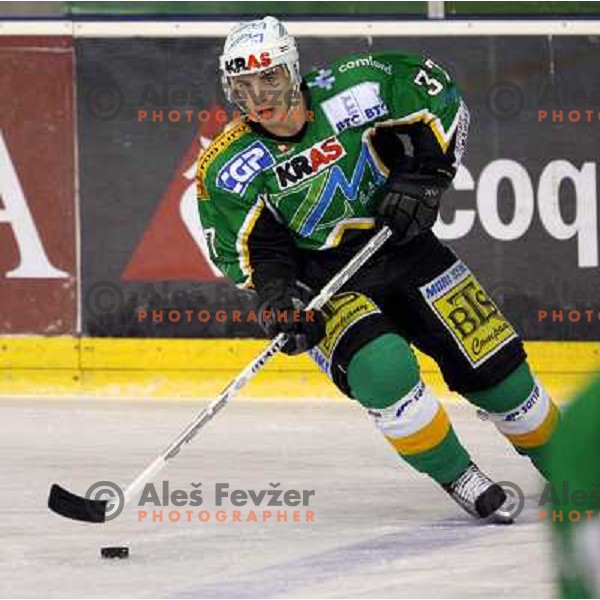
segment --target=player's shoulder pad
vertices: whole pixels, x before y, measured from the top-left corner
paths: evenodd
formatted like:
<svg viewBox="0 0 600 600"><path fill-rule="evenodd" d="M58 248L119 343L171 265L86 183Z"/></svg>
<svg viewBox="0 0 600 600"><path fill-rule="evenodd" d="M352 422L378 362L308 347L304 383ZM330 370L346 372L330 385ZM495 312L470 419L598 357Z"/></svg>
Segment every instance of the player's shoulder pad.
<svg viewBox="0 0 600 600"><path fill-rule="evenodd" d="M238 119L229 123L217 137L204 149L200 151L197 164L196 175L198 199L208 199L211 191L215 187L229 191L240 192L239 188L228 175L228 167L241 155L258 141L250 126L244 120Z"/></svg>

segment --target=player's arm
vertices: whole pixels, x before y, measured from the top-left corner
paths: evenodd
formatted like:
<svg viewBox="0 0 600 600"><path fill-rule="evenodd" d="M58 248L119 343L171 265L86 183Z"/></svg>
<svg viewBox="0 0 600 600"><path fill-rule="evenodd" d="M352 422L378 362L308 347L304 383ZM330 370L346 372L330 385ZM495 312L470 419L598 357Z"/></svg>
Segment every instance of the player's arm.
<svg viewBox="0 0 600 600"><path fill-rule="evenodd" d="M469 123L469 113L451 77L443 68L428 58L415 57L411 60L407 59L397 67L398 76L387 86L386 100L392 114L391 125L397 133L406 135L410 141L410 154L398 163L389 175L383 200L378 209L379 221L390 224L400 239L407 241L432 227L436 220L442 195L452 182L464 151Z"/></svg>
<svg viewBox="0 0 600 600"><path fill-rule="evenodd" d="M212 261L229 278L240 287L253 289L258 293L261 324L271 338L282 332L289 334L289 340L282 350L290 355L305 351L318 343L324 334L324 325L320 314L313 312L300 321L294 320L294 311L302 308L300 291L296 283L297 263L296 248L289 231L276 217L261 194L253 186L242 195L227 192L205 181L198 185L198 196L200 217Z"/></svg>
<svg viewBox="0 0 600 600"><path fill-rule="evenodd" d="M253 186L248 188L244 194L237 194L222 189L211 183L209 171L203 182L198 182L198 204L200 217L211 259L223 274L229 278L239 287L260 290L266 282L274 278L294 281L296 274L295 248L287 228L277 221L267 204L264 196Z"/></svg>

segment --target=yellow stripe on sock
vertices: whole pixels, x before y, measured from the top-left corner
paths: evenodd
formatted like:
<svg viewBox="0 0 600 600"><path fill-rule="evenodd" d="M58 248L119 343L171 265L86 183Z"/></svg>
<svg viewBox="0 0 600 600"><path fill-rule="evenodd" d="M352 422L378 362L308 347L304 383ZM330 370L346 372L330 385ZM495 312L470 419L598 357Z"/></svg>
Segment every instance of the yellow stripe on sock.
<svg viewBox="0 0 600 600"><path fill-rule="evenodd" d="M444 409L440 406L431 422L415 433L405 437L399 438L395 438L387 437L388 440L401 455L411 455L421 453L433 449L441 443L448 433L450 429L450 422Z"/></svg>
<svg viewBox="0 0 600 600"><path fill-rule="evenodd" d="M505 434L507 438L513 445L524 448L533 448L541 446L548 442L554 431L558 422L559 412L555 404L551 403L549 413L541 424L534 430L526 433L509 435Z"/></svg>

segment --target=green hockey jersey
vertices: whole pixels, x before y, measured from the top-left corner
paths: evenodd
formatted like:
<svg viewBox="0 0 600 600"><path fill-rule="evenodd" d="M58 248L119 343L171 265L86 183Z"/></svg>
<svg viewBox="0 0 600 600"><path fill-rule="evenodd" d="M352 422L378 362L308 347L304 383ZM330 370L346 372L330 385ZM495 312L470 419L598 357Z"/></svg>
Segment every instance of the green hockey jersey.
<svg viewBox="0 0 600 600"><path fill-rule="evenodd" d="M271 135L257 123L242 119L229 125L199 157L197 175L199 212L212 261L240 287L256 286L259 277L278 276L294 277L294 263L302 259L303 252L321 252L342 247L357 234L374 227L374 211L382 195L381 189L389 172L399 159L412 155L412 162L438 161L453 171L460 160L465 144L468 125L468 112L453 81L445 70L428 58L393 52L383 52L345 57L305 76L302 87L312 116L297 135L284 138Z"/></svg>
<svg viewBox="0 0 600 600"><path fill-rule="evenodd" d="M554 556L560 591L558 597L569 598L599 598L600 593L600 463L597 459L600 454L600 376L596 375L564 410L562 420L550 447L550 479L552 494L546 494L547 484L540 500L550 499L551 505L545 505L545 520L552 525L555 548Z"/></svg>

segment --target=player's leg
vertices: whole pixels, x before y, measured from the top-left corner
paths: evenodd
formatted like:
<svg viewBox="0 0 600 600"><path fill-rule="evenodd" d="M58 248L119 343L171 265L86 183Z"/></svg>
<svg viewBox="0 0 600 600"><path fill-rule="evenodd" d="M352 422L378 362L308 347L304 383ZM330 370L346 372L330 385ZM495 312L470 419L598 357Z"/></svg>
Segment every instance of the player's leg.
<svg viewBox="0 0 600 600"><path fill-rule="evenodd" d="M342 392L361 403L382 433L402 458L417 470L428 475L441 485L454 481L470 464L469 454L460 443L444 409L421 379L418 363L408 343L400 336L375 303L363 294L348 292L336 296L324 309L327 322L327 334L323 341L310 353L322 369L327 373Z"/></svg>
<svg viewBox="0 0 600 600"><path fill-rule="evenodd" d="M558 419L558 410L539 381L534 378L527 363L521 339L493 302L468 268L453 252L431 235L422 244L418 266L402 283L406 302L394 315L418 346L437 361L451 390L456 391L487 412L498 429L513 445L518 452L529 457L542 474L546 474L546 456Z"/></svg>
<svg viewBox="0 0 600 600"><path fill-rule="evenodd" d="M365 407L377 427L402 458L418 471L425 473L441 484L452 483L464 472L471 462L469 455L458 439L444 408L421 379L418 364L408 343L397 333L388 333L375 338L356 352L349 363L347 379L351 395Z"/></svg>
<svg viewBox="0 0 600 600"><path fill-rule="evenodd" d="M544 477L548 478L548 468L549 452L559 418L559 411L543 386L532 374L528 363L524 360L516 369L497 384L482 390L464 392L464 396L477 406L485 410L498 429L512 444L519 453L529 458Z"/></svg>
<svg viewBox="0 0 600 600"><path fill-rule="evenodd" d="M430 476L437 482L468 512L477 517L503 522L511 522L498 511L507 498L504 491L476 467L458 439L443 407L422 381L417 361L409 345L372 300L363 294L350 292L336 295L324 309L328 334L310 354L342 391L362 404L379 429L402 458L417 470Z"/></svg>

